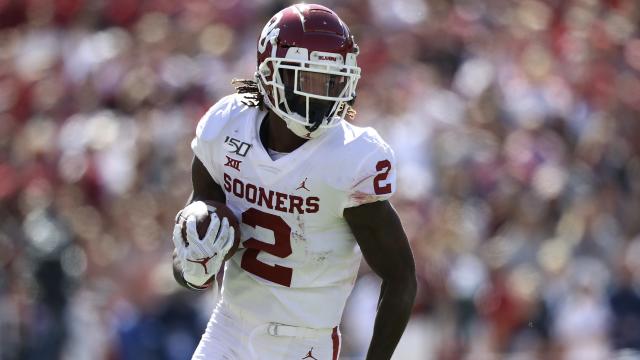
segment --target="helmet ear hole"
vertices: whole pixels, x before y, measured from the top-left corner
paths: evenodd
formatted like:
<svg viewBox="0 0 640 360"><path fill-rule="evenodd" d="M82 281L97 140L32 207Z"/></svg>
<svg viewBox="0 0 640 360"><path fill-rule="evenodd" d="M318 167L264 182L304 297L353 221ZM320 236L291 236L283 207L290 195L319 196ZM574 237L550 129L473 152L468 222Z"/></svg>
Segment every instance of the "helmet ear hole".
<svg viewBox="0 0 640 360"><path fill-rule="evenodd" d="M259 67L259 71L262 76L266 77L271 75L271 70L267 64L267 62L262 62Z"/></svg>

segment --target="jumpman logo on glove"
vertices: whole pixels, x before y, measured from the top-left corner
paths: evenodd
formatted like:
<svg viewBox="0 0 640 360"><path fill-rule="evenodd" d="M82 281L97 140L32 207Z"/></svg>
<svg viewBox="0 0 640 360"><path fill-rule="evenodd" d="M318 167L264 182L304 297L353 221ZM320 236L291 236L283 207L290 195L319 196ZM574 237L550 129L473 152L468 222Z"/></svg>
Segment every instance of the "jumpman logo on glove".
<svg viewBox="0 0 640 360"><path fill-rule="evenodd" d="M190 259L185 259L189 262L196 263L202 265L204 269L205 273L205 275L208 275L208 272L207 265L210 260L218 254L216 252L213 256L207 257L202 258L194 260Z"/></svg>

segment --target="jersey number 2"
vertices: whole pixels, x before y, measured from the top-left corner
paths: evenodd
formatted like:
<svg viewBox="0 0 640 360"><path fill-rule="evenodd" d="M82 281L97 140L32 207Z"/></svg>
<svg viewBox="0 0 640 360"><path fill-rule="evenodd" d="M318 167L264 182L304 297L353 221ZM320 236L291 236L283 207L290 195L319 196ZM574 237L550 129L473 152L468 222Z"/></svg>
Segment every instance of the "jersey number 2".
<svg viewBox="0 0 640 360"><path fill-rule="evenodd" d="M267 243L251 237L242 244L246 248L241 261L241 267L245 270L267 280L290 288L293 269L291 268L278 265L270 265L258 260L258 254L263 251L280 258L285 258L292 254L292 249L290 240L291 230L290 226L279 216L263 212L255 208L251 208L242 213L242 222L245 224L254 228L261 227L272 231L275 240L274 244Z"/></svg>
<svg viewBox="0 0 640 360"><path fill-rule="evenodd" d="M382 185L380 183L381 181L385 181L387 178L391 169L391 165L390 161L385 159L380 161L376 165L376 169L379 173L374 177L373 182L375 194L379 195L391 193L391 184L389 183Z"/></svg>

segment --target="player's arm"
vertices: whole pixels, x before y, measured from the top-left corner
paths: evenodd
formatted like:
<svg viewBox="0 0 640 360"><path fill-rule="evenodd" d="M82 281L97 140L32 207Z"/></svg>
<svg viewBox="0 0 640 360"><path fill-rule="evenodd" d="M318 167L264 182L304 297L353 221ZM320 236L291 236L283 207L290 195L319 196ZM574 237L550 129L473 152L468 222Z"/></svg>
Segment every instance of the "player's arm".
<svg viewBox="0 0 640 360"><path fill-rule="evenodd" d="M223 189L215 182L202 162L195 156L194 157L192 163L192 182L193 190L187 202L189 204L194 201L203 200L211 200L225 203L225 195ZM188 284L184 279L180 262L177 256L176 250L174 248L173 255L173 273L176 281L185 288L197 290Z"/></svg>
<svg viewBox="0 0 640 360"><path fill-rule="evenodd" d="M195 156L194 156L192 164L192 183L193 191L189 200L189 203L194 201L203 200L211 200L223 203L226 202L225 194L222 188L212 177L202 162Z"/></svg>
<svg viewBox="0 0 640 360"><path fill-rule="evenodd" d="M416 294L416 284L414 259L405 233L396 211L388 201L384 200L344 209L344 216L353 233L365 259L371 268L382 280L380 299L376 316L373 335L366 360L382 359L386 360L390 359L403 333L409 318Z"/></svg>

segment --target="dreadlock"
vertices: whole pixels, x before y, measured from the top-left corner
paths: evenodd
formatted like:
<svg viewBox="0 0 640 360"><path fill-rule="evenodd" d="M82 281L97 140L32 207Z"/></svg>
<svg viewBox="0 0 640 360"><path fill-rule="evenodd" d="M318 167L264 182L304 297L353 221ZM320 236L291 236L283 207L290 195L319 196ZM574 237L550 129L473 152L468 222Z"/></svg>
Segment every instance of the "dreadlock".
<svg viewBox="0 0 640 360"><path fill-rule="evenodd" d="M261 110L264 110L264 104L262 94L261 94L257 83L255 80L245 79L232 79L231 83L235 88L237 94L242 94L244 99L242 102L246 105L252 107L257 107Z"/></svg>
<svg viewBox="0 0 640 360"><path fill-rule="evenodd" d="M337 113L341 113L344 109L345 105L347 108L346 117L350 120L354 120L357 113L357 111L352 107L353 106L349 103L342 102L337 111Z"/></svg>
<svg viewBox="0 0 640 360"><path fill-rule="evenodd" d="M247 79L232 79L231 83L235 88L237 94L242 94L244 99L242 103L251 107L257 107L261 110L264 110L264 106L263 97L255 80ZM349 104L343 102L338 109L336 113L341 113L346 105L347 108L346 118L347 116L350 121L354 119L357 113L355 109Z"/></svg>

